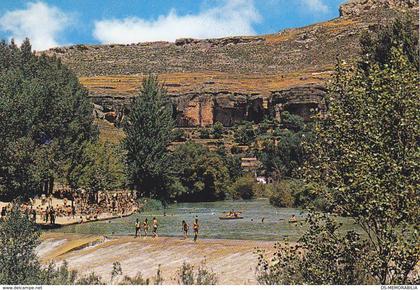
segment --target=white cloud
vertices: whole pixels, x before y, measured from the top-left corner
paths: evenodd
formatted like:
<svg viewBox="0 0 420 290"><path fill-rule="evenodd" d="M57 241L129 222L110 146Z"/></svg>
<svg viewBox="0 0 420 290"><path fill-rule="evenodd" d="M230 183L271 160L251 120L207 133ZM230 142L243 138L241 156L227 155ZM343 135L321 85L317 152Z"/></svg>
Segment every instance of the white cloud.
<svg viewBox="0 0 420 290"><path fill-rule="evenodd" d="M189 37L194 38L212 38L239 35L251 35L256 34L252 25L260 20L260 16L254 5L253 0L225 0L223 5L208 9L195 14L182 15L178 15L176 11L172 10L166 15L162 15L154 20L147 20L136 17L130 17L122 19L112 19L96 21L93 33L94 37L102 43L121 43L126 44L131 43L151 41L174 41L179 38Z"/></svg>
<svg viewBox="0 0 420 290"><path fill-rule="evenodd" d="M312 12L317 12L324 13L328 12L329 8L328 7L323 1L324 0L300 0L302 1L302 5Z"/></svg>
<svg viewBox="0 0 420 290"><path fill-rule="evenodd" d="M38 50L42 50L58 46L60 46L57 39L59 35L70 23L70 17L56 7L50 6L42 2L32 2L27 4L26 8L21 10L8 11L4 15L0 17L0 29L9 33L11 38L14 38L17 44L21 43L27 36L30 39L33 49Z"/></svg>

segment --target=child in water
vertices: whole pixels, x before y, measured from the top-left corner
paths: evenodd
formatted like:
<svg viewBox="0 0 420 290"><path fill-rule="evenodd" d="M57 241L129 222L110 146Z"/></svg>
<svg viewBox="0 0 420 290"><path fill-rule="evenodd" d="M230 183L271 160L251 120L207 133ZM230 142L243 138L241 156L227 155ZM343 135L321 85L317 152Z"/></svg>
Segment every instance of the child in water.
<svg viewBox="0 0 420 290"><path fill-rule="evenodd" d="M136 220L135 227L135 238L136 238L139 232L141 227L140 224L138 217ZM141 233L140 236L141 238Z"/></svg>
<svg viewBox="0 0 420 290"><path fill-rule="evenodd" d="M156 218L157 217L153 217L153 238L158 237L157 231L158 227L158 222Z"/></svg>
<svg viewBox="0 0 420 290"><path fill-rule="evenodd" d="M187 239L188 235L188 231L189 227L187 223L186 223L184 219L182 222L182 227L184 235L184 239Z"/></svg>
<svg viewBox="0 0 420 290"><path fill-rule="evenodd" d="M149 228L148 221L148 220L146 217L143 223L143 229L145 236L146 238L147 236L147 232Z"/></svg>

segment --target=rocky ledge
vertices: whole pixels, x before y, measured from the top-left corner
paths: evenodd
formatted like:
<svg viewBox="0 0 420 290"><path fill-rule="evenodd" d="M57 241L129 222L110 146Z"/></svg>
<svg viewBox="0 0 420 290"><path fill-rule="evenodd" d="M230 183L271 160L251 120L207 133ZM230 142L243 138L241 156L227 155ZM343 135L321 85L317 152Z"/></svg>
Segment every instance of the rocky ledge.
<svg viewBox="0 0 420 290"><path fill-rule="evenodd" d="M357 16L367 12L371 10L380 8L391 9L412 9L419 6L419 0L351 0L346 3L340 6L340 16Z"/></svg>

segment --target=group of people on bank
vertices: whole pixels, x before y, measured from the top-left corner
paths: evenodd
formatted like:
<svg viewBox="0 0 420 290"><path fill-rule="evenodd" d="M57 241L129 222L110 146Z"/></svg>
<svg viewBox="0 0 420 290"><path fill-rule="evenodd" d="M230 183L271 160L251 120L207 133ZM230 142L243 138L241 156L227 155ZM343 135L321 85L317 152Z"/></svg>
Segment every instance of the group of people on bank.
<svg viewBox="0 0 420 290"><path fill-rule="evenodd" d="M147 218L142 222L141 223L137 217L135 224L135 238L140 237L143 231L144 237L147 237L149 229L149 225L148 218ZM158 221L156 217L153 217L151 227L152 225L152 237L154 238L158 237L158 229L159 225ZM196 242L198 237L199 227L198 219L196 218L192 225L194 236L193 240ZM189 226L184 219L182 222L182 230L184 238L184 239L188 239Z"/></svg>

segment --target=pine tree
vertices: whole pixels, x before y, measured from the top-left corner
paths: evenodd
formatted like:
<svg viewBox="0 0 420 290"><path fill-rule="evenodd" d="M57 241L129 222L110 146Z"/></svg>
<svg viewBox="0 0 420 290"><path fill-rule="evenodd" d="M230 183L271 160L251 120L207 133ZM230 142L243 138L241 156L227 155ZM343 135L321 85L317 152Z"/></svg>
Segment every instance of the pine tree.
<svg viewBox="0 0 420 290"><path fill-rule="evenodd" d="M172 117L172 111L164 88L160 85L156 76L150 75L143 80L142 88L139 94L134 100L131 106L131 111L128 116L124 125L124 129L126 133L126 137L124 141L124 145L127 153L128 179L131 187L147 196L155 197L165 201L169 199L169 196L167 188L170 176L170 168L168 160L168 146L171 141L172 131L174 127L174 121Z"/></svg>

